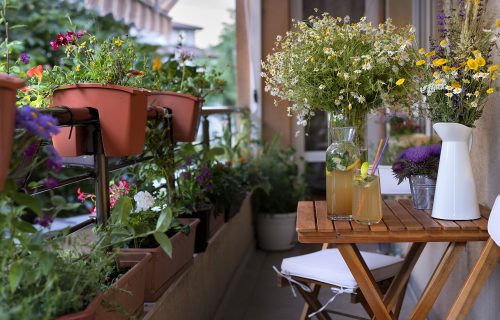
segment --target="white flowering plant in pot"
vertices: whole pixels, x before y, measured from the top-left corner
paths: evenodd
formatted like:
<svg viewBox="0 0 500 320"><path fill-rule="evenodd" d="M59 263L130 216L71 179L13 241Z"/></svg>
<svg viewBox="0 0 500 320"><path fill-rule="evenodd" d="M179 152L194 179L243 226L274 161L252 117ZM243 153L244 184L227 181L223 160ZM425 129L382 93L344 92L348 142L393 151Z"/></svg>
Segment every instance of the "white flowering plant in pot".
<svg viewBox="0 0 500 320"><path fill-rule="evenodd" d="M399 105L408 103L415 90L408 80L415 66L411 52L414 41L414 26L396 27L389 20L375 27L363 17L358 23L351 23L349 17L341 18L334 18L325 13L318 17L311 17L306 21L293 21L292 29L283 36L278 36L273 52L262 62L262 76L265 82L265 91L276 97L275 104L283 100L293 103L288 108L288 114L297 116L298 124L306 127L309 118L319 111L327 111L337 115L344 125L359 127L363 122L367 113L382 106L384 102L394 105Z"/></svg>
<svg viewBox="0 0 500 320"><path fill-rule="evenodd" d="M108 247L119 245L123 247L134 248L156 248L159 244L168 256L172 256L172 246L169 236L181 231L189 234L189 226L180 224L176 217L179 210L168 202L165 193L160 193L153 195L147 191L135 191L131 191L117 199L112 209L109 221L105 226L101 226L99 230L101 246Z"/></svg>

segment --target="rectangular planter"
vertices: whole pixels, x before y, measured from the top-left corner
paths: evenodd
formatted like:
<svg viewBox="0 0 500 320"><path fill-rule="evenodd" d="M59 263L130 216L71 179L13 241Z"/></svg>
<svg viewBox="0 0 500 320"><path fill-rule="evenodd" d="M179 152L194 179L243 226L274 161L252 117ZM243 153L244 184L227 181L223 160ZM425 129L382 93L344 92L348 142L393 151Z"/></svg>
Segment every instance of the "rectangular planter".
<svg viewBox="0 0 500 320"><path fill-rule="evenodd" d="M4 188L6 179L8 175L13 140L13 136L15 125L16 101L16 96L17 90L24 86L24 81L18 78L10 76L6 74L0 74L0 192Z"/></svg>
<svg viewBox="0 0 500 320"><path fill-rule="evenodd" d="M243 202L247 196L249 194L245 191L242 191L235 197L228 208L225 208L225 220L226 222L233 218L240 210Z"/></svg>
<svg viewBox="0 0 500 320"><path fill-rule="evenodd" d="M147 302L155 302L181 274L191 265L193 258L196 231L199 219L180 219L181 223L188 224L192 231L186 235L180 231L170 238L172 245L172 259L167 255L161 247L151 248L123 249L122 252L127 253L135 253L146 252L150 253L152 257L146 272L147 276L146 281L144 297ZM130 260L122 260L122 263L136 263L136 261Z"/></svg>
<svg viewBox="0 0 500 320"><path fill-rule="evenodd" d="M166 91L154 91L149 95L148 104L155 106L168 108L172 110L173 118L173 138L175 142L191 142L195 140L200 121L201 113L201 108L203 103L203 99L190 95L181 93Z"/></svg>
<svg viewBox="0 0 500 320"><path fill-rule="evenodd" d="M223 224L224 220L222 214L216 214L214 210L212 205L208 205L203 208L191 214L184 214L180 216L183 218L196 218L200 220L200 222L197 228L196 232L195 249L195 253L204 252L207 246L209 240L211 236L215 234L220 228Z"/></svg>
<svg viewBox="0 0 500 320"><path fill-rule="evenodd" d="M76 84L63 86L54 91L51 106L65 106L71 108L77 108L90 107L98 111L105 156L114 156L119 157L139 154L143 152L147 114L147 102L149 91L118 85L86 84ZM74 130L72 137L68 139L69 128L52 138L54 146L62 156L81 156L86 149L84 144L87 139L85 130L80 129Z"/></svg>
<svg viewBox="0 0 500 320"><path fill-rule="evenodd" d="M132 268L119 278L106 292L97 295L91 303L82 311L63 316L57 318L57 320L98 320L102 319L111 320L122 320L129 319L133 316L141 314L143 310L145 283L146 271L151 259L151 253L120 253L119 260L137 260ZM119 263L120 267L124 267L128 264Z"/></svg>

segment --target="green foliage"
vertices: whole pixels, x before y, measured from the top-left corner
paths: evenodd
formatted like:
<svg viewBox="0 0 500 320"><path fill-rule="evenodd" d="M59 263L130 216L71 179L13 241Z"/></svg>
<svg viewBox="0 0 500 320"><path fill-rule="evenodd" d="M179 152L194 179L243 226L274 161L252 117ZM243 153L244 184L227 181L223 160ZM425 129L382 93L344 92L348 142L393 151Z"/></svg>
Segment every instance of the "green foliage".
<svg viewBox="0 0 500 320"><path fill-rule="evenodd" d="M152 70L147 72L146 76L142 82L142 86L149 89L165 91L171 91L189 94L203 99L211 95L222 92L226 83L221 77L221 73L212 68L208 68L204 65L196 65L189 56L183 55L176 59L174 55L167 55L163 60L159 57L155 57L152 61ZM143 70L149 70L146 59L143 66Z"/></svg>
<svg viewBox="0 0 500 320"><path fill-rule="evenodd" d="M298 171L298 166L293 158L294 153L293 149L283 149L279 143L280 137L276 136L269 144L265 146L262 152L256 159L256 166L267 181L269 185L269 189L259 188L254 191L252 201L254 209L258 213L287 213L296 211L297 203L304 195L305 189L303 180Z"/></svg>

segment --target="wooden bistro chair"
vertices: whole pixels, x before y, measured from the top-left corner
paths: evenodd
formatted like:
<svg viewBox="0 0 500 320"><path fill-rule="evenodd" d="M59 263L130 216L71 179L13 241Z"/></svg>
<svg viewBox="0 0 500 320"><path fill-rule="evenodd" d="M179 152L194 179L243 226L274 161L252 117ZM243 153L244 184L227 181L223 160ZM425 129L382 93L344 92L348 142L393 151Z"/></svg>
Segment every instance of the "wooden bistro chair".
<svg viewBox="0 0 500 320"><path fill-rule="evenodd" d="M329 313L340 315L356 319L365 319L360 317L333 310L327 310L326 307L341 293L351 293L351 303L360 303L372 319L373 315L354 278L338 249L334 248L328 248L328 244L323 244L322 250L314 253L283 259L281 266L281 271L274 269L278 274L278 286L282 287L291 284L293 293L297 290L306 302L300 319L304 320L314 315L321 320L331 320ZM363 258L383 293L388 289L392 280L402 266L403 259L378 253L360 251ZM404 195L410 193L409 184L407 180L398 185L389 166L380 166L381 195ZM333 294L332 298L323 306L318 299L321 286L330 288ZM399 314L403 298L399 302L394 311L396 318Z"/></svg>
<svg viewBox="0 0 500 320"><path fill-rule="evenodd" d="M488 232L490 236L485 245L476 263L471 270L462 288L450 310L446 318L448 320L462 320L466 318L470 311L484 284L488 278L491 272L495 267L500 257L500 194L496 199L490 214L488 224Z"/></svg>

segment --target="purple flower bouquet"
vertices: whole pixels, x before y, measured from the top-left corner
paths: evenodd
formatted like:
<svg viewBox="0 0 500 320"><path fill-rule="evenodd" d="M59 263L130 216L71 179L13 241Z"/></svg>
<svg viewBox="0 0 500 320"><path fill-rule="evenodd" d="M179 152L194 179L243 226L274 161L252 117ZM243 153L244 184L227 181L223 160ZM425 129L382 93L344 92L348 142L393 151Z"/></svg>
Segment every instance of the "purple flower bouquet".
<svg viewBox="0 0 500 320"><path fill-rule="evenodd" d="M393 173L398 180L398 184L402 182L405 179L413 175L426 175L432 179L436 179L439 165L439 161L441 150L441 144L435 144L433 145L417 146L406 149L397 156L392 166Z"/></svg>

